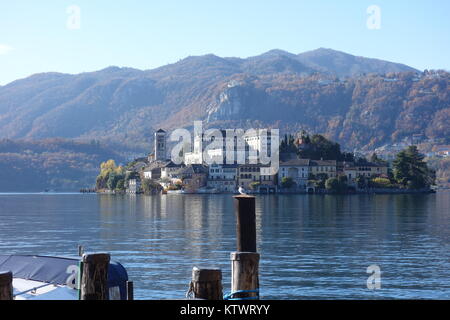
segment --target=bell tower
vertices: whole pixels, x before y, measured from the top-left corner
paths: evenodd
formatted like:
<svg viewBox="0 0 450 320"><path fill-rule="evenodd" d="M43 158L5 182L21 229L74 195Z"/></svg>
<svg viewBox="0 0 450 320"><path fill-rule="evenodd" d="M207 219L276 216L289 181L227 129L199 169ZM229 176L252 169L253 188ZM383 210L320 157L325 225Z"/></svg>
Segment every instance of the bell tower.
<svg viewBox="0 0 450 320"><path fill-rule="evenodd" d="M164 130L160 129L159 130L155 132L154 143L154 160L158 161L159 160L163 160L163 161L167 159L166 150L166 133Z"/></svg>

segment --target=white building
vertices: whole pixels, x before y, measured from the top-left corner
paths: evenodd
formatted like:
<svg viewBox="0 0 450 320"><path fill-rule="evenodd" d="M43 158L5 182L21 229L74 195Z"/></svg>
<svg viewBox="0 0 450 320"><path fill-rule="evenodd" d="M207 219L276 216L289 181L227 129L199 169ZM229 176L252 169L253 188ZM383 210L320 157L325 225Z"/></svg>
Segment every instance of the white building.
<svg viewBox="0 0 450 320"><path fill-rule="evenodd" d="M127 193L135 194L139 192L140 191L141 183L139 179L130 179L128 182L128 187L126 191L127 191Z"/></svg>
<svg viewBox="0 0 450 320"><path fill-rule="evenodd" d="M217 163L228 164L240 164L251 163L256 164L261 162L262 156L265 156L268 161L271 156L271 131L267 129L247 130L246 133L230 129L228 130L216 130L216 134L207 136L204 134L194 137L194 144L193 151L185 154L184 159L185 164ZM240 136L243 133L244 135Z"/></svg>
<svg viewBox="0 0 450 320"><path fill-rule="evenodd" d="M258 162L263 154L267 157L271 157L271 131L267 129L257 129L253 130L248 130L245 135L244 139L248 148L248 157L249 163L258 163Z"/></svg>
<svg viewBox="0 0 450 320"><path fill-rule="evenodd" d="M288 161L280 163L279 172L279 184L281 184L283 178L290 178L296 183L297 187L302 188L306 188L308 182L310 161L309 159L293 159Z"/></svg>

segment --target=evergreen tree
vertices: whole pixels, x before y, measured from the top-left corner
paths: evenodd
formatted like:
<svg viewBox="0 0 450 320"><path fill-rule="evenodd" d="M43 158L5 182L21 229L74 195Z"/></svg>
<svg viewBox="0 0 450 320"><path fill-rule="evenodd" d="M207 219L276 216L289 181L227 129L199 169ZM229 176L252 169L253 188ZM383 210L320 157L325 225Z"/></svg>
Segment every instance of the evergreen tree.
<svg viewBox="0 0 450 320"><path fill-rule="evenodd" d="M375 153L373 153L370 159L370 162L377 164L379 164L386 165L387 163L386 161L378 157L379 156Z"/></svg>
<svg viewBox="0 0 450 320"><path fill-rule="evenodd" d="M393 175L397 183L407 188L414 189L418 189L428 187L434 183L434 175L433 171L429 169L422 154L420 154L416 146L411 146L397 154L396 158L393 163Z"/></svg>

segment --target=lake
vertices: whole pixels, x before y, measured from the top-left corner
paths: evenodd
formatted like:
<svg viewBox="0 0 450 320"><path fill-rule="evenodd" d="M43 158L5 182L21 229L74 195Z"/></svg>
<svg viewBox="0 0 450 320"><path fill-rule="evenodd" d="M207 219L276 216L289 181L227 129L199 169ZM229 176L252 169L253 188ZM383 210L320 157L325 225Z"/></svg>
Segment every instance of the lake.
<svg viewBox="0 0 450 320"><path fill-rule="evenodd" d="M450 299L450 192L444 191L435 194L413 195L271 195L257 196L256 204L258 251L261 255L260 270L261 299ZM160 196L75 194L0 194L0 251L5 254L77 255L77 245L83 245L87 251L106 251L127 268L130 279L134 281L136 299L183 299L189 283L193 266L215 267L222 268L224 293L230 292L231 254L236 248L235 221L232 195L164 195ZM381 289L372 290L367 289L367 266L378 265L381 271Z"/></svg>

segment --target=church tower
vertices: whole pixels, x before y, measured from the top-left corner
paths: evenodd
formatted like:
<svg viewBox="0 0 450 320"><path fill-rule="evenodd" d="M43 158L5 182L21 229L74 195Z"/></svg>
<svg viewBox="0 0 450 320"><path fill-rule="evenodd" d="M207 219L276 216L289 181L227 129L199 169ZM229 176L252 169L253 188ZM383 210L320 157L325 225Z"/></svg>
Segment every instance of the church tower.
<svg viewBox="0 0 450 320"><path fill-rule="evenodd" d="M159 130L155 132L154 143L154 160L158 161L159 160L163 160L161 161L167 160L166 147L166 133L164 130L160 129Z"/></svg>

